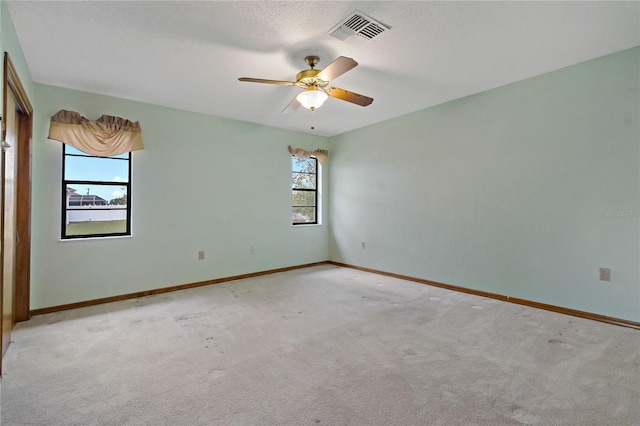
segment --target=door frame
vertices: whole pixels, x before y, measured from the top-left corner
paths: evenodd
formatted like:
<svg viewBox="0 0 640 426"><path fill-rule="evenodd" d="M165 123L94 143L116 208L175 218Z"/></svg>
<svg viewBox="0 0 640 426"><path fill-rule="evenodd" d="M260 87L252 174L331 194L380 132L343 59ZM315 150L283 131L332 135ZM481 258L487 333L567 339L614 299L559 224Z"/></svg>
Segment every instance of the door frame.
<svg viewBox="0 0 640 426"><path fill-rule="evenodd" d="M3 96L2 117L7 117L7 107L16 108L17 124L17 148L16 205L16 225L17 241L15 253L15 286L13 294L14 322L24 321L30 319L30 283L31 237L31 178L33 109L17 72L9 56L8 52L4 52L3 83ZM10 89L15 96L16 105L12 106L7 105L7 94ZM1 139L5 141L6 131L6 124L4 119L1 123Z"/></svg>

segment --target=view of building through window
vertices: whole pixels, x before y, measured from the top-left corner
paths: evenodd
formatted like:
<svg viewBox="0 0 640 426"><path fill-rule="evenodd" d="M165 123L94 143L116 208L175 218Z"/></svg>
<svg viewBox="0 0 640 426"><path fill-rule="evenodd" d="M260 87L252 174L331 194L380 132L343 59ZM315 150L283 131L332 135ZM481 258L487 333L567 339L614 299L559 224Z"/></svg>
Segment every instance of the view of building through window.
<svg viewBox="0 0 640 426"><path fill-rule="evenodd" d="M111 157L98 157L85 153L63 143L62 227L61 238L79 238L124 235L130 235L130 217L131 213L128 198L131 192L130 179L131 164L130 153L121 154Z"/></svg>

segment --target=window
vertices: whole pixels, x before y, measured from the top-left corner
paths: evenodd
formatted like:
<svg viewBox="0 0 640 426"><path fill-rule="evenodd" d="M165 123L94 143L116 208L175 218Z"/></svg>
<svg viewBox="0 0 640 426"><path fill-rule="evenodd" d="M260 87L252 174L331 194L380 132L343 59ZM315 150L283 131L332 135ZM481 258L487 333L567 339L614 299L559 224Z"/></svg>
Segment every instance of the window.
<svg viewBox="0 0 640 426"><path fill-rule="evenodd" d="M293 200L292 217L292 221L293 225L308 224L318 224L318 177L319 173L318 166L318 162L316 158L301 158L292 156L292 196Z"/></svg>
<svg viewBox="0 0 640 426"><path fill-rule="evenodd" d="M131 153L126 153L108 157L100 157L88 154L63 143L62 219L61 238L66 239L131 235L130 223L131 211L129 200L131 195Z"/></svg>

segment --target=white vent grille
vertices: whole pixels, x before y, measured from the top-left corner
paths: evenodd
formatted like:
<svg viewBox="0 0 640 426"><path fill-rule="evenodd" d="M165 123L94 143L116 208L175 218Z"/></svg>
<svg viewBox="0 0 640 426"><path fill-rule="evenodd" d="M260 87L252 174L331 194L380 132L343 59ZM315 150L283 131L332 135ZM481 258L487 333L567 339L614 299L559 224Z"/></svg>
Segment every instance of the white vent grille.
<svg viewBox="0 0 640 426"><path fill-rule="evenodd" d="M355 11L328 32L329 35L342 41L352 44L360 45L380 35L391 28L378 22L358 11Z"/></svg>

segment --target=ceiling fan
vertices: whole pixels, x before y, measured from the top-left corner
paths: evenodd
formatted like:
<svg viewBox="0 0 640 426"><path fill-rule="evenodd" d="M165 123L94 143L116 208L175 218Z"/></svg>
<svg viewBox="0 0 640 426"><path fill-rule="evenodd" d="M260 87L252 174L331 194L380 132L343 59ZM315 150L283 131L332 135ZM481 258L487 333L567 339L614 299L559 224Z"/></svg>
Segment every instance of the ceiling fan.
<svg viewBox="0 0 640 426"><path fill-rule="evenodd" d="M295 82L244 77L239 78L240 81L281 85L288 86L296 86L305 90L292 100L282 112L290 112L296 109L301 105L306 108L312 111L320 107L328 97L332 97L362 106L368 106L373 102L373 98L362 95L343 89L335 87L329 87L330 82L358 65L356 61L351 58L340 56L322 70L315 68L319 61L319 56L307 56L304 61L309 65L310 69L303 70L297 74Z"/></svg>

